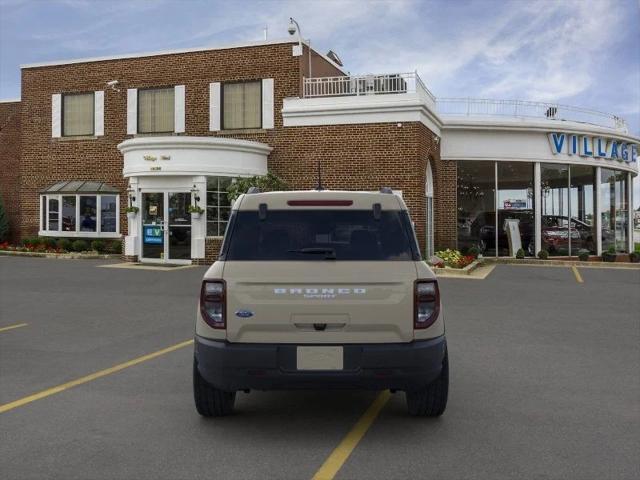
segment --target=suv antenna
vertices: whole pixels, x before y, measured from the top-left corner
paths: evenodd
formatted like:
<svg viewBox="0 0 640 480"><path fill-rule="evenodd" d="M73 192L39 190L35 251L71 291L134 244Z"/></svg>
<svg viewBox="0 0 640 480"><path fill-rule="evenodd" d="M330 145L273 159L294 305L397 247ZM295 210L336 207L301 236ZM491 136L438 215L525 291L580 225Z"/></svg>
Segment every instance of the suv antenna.
<svg viewBox="0 0 640 480"><path fill-rule="evenodd" d="M320 191L324 190L324 189L322 185L321 166L321 160L319 159L318 158L317 165L318 182L317 185L316 190Z"/></svg>

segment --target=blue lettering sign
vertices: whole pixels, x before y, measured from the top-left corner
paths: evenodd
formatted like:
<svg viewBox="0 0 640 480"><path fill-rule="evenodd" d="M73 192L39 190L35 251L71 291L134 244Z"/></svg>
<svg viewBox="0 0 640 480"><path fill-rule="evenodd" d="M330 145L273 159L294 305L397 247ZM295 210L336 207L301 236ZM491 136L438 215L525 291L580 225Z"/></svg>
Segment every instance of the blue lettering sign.
<svg viewBox="0 0 640 480"><path fill-rule="evenodd" d="M562 152L564 144L565 138L565 134L561 133L552 133L550 136L551 140L552 150L553 154L557 154Z"/></svg>
<svg viewBox="0 0 640 480"><path fill-rule="evenodd" d="M609 153L608 157L612 159L618 159L619 155L618 150L618 144L616 140L612 140L611 143L610 153Z"/></svg>
<svg viewBox="0 0 640 480"><path fill-rule="evenodd" d="M606 157L607 152L606 151L606 141L602 138L597 138L596 143L596 156L599 157Z"/></svg>
<svg viewBox="0 0 640 480"><path fill-rule="evenodd" d="M583 156L593 156L592 144L591 143L591 138L587 136L583 136L582 138L581 136L580 151L580 155Z"/></svg>
<svg viewBox="0 0 640 480"><path fill-rule="evenodd" d="M578 153L578 136L576 135L571 135L571 143L569 149L569 155L577 155Z"/></svg>
<svg viewBox="0 0 640 480"><path fill-rule="evenodd" d="M163 245L163 234L161 226L153 226L155 225L148 226L144 225L143 228L143 240L145 244L154 245Z"/></svg>
<svg viewBox="0 0 640 480"><path fill-rule="evenodd" d="M638 147L636 144L632 144L631 147L631 162L637 162L638 152Z"/></svg>
<svg viewBox="0 0 640 480"><path fill-rule="evenodd" d="M622 143L620 149L621 155L621 160L627 162L629 161L628 149L628 145L626 143Z"/></svg>

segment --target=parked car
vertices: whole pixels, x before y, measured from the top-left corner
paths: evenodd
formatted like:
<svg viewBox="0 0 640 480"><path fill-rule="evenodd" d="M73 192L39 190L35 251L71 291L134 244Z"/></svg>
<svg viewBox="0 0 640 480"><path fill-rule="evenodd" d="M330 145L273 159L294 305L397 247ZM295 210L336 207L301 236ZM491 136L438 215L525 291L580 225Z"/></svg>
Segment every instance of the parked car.
<svg viewBox="0 0 640 480"><path fill-rule="evenodd" d="M507 219L515 219L519 220L519 227L521 238L521 243L524 249L535 242L534 223L534 210L516 209L514 210L499 210L498 217L498 246L502 249L509 249L507 233L504 228L504 224ZM481 252L491 251L495 252L496 246L495 221L495 212L481 212L474 220L471 226L471 238L476 239L477 246Z"/></svg>
<svg viewBox="0 0 640 480"><path fill-rule="evenodd" d="M570 229L569 226L569 217L565 216L551 215L543 215L541 221L542 227L541 231L542 247L547 250L550 254L568 254L569 238L571 236L571 250L572 254L577 254L578 250L585 249L595 253L596 249L593 227L584 222L574 218L570 218Z"/></svg>
<svg viewBox="0 0 640 480"><path fill-rule="evenodd" d="M437 278L422 259L406 206L400 197L385 189L380 193L341 191L317 191L254 193L241 195L234 205L219 257L204 275L197 312L193 377L196 410L203 416L222 416L232 412L237 392L250 390L356 388L405 392L408 411L415 416L440 416L447 404L449 367L443 314Z"/></svg>

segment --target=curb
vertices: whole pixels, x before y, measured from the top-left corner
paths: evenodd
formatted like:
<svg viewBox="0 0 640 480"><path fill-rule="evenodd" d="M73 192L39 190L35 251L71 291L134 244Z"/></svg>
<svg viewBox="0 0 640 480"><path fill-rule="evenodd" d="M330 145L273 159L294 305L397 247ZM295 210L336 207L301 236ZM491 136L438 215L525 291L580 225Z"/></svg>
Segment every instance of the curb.
<svg viewBox="0 0 640 480"><path fill-rule="evenodd" d="M480 266L485 262L482 260L474 260L472 263L461 269L451 268L452 267L437 268L431 267L434 272L438 275L443 276L464 276L469 275Z"/></svg>
<svg viewBox="0 0 640 480"><path fill-rule="evenodd" d="M573 266L587 268L621 269L640 269L640 263L622 262L608 262L596 261L592 262L588 261L570 260L551 260L529 259L524 259L504 258L500 259L492 258L483 258L486 263L513 265L540 266L570 267Z"/></svg>
<svg viewBox="0 0 640 480"><path fill-rule="evenodd" d="M54 259L121 259L121 254L109 254L87 253L63 253L59 254L57 253L35 252L24 252L5 250L0 250L0 255L10 256L25 257L56 258Z"/></svg>

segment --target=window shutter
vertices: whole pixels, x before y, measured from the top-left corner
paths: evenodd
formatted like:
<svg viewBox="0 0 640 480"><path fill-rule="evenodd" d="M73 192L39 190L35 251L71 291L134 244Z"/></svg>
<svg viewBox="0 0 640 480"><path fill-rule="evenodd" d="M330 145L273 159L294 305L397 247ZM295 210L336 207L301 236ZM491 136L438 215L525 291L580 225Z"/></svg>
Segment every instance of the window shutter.
<svg viewBox="0 0 640 480"><path fill-rule="evenodd" d="M219 82L209 83L210 103L209 107L210 123L209 131L219 131L221 128L221 93L221 85Z"/></svg>
<svg viewBox="0 0 640 480"><path fill-rule="evenodd" d="M274 129L274 78L262 79L262 129Z"/></svg>
<svg viewBox="0 0 640 480"><path fill-rule="evenodd" d="M179 85L174 87L174 131L177 133L185 133L185 85Z"/></svg>
<svg viewBox="0 0 640 480"><path fill-rule="evenodd" d="M104 136L104 91L94 91L94 136Z"/></svg>
<svg viewBox="0 0 640 480"><path fill-rule="evenodd" d="M137 89L127 89L127 134L133 135L137 134Z"/></svg>
<svg viewBox="0 0 640 480"><path fill-rule="evenodd" d="M52 137L57 138L61 137L62 113L61 105L62 103L62 94L52 94Z"/></svg>

